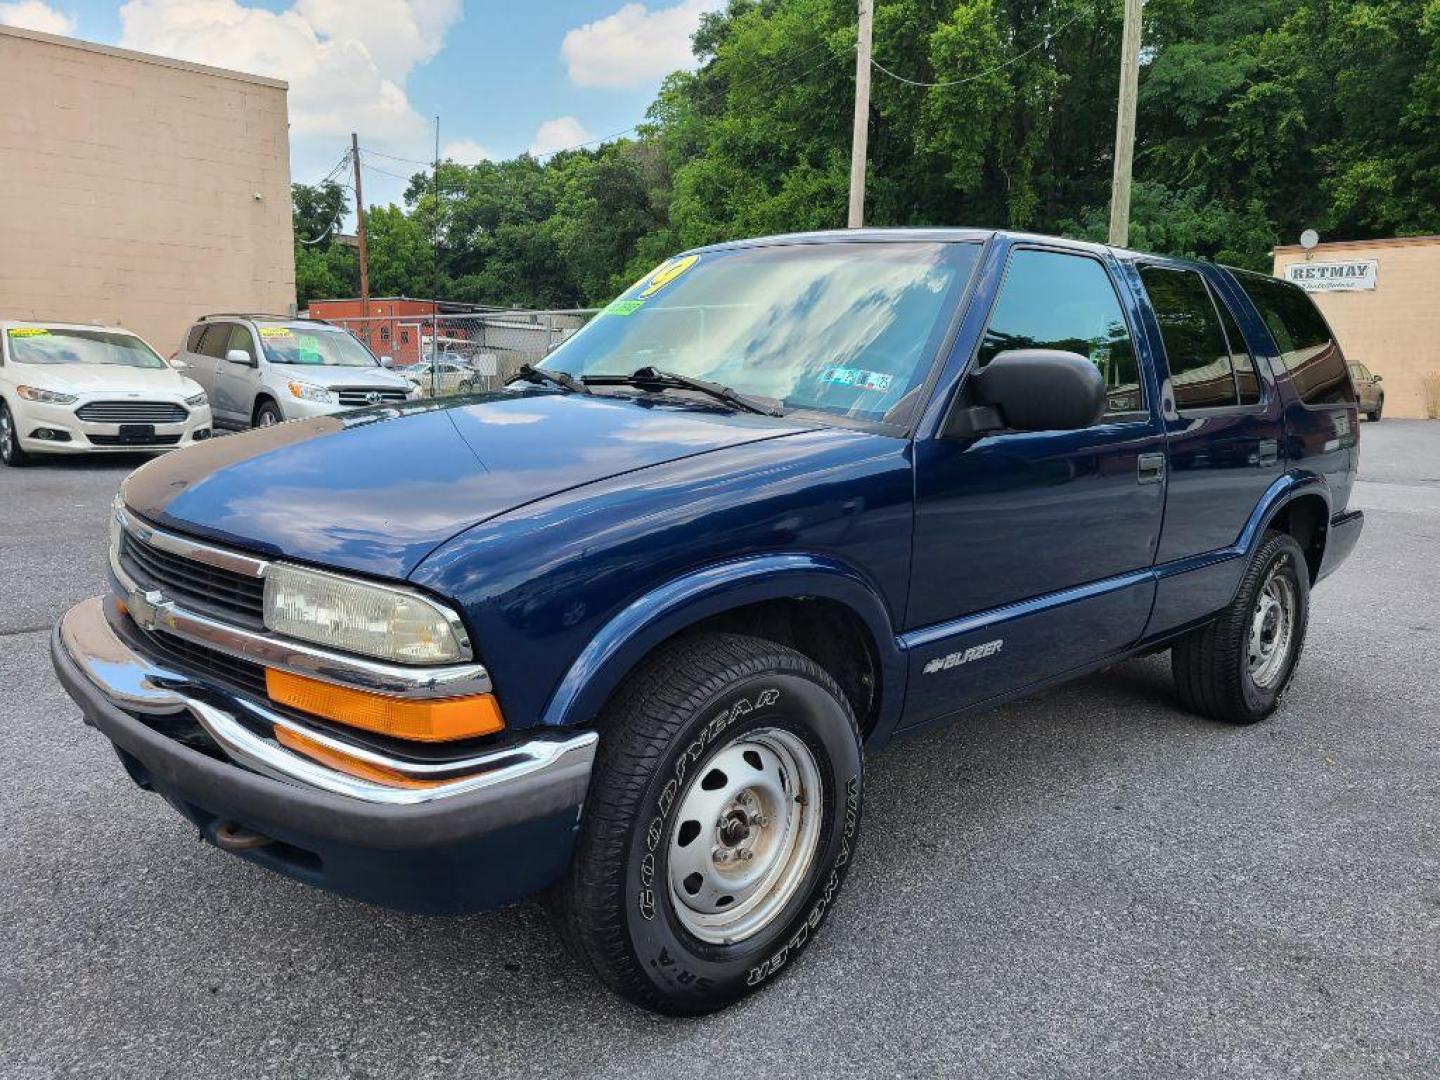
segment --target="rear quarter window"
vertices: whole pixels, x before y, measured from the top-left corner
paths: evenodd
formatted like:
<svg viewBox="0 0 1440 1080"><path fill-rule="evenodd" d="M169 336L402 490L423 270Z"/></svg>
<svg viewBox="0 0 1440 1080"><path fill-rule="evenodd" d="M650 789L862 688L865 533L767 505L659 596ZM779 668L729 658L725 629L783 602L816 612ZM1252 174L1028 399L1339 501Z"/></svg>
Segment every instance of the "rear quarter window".
<svg viewBox="0 0 1440 1080"><path fill-rule="evenodd" d="M1279 359L1277 374L1290 380L1296 392L1305 403L1314 405L1351 403L1355 395L1343 353L1313 301L1303 290L1286 282L1249 273L1238 273L1234 276L1263 319L1275 342Z"/></svg>

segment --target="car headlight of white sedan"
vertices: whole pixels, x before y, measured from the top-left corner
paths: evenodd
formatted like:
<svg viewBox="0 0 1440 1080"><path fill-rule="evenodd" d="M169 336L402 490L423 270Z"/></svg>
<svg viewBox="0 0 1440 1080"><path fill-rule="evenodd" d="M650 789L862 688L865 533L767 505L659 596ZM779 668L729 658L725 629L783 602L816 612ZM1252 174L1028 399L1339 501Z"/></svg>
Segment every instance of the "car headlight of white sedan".
<svg viewBox="0 0 1440 1080"><path fill-rule="evenodd" d="M195 408L199 408L208 404L208 399L206 393L202 392L185 399L185 403L188 407Z"/></svg>
<svg viewBox="0 0 1440 1080"><path fill-rule="evenodd" d="M25 385L17 385L16 392L22 399L41 403L61 405L72 404L78 399L76 395Z"/></svg>

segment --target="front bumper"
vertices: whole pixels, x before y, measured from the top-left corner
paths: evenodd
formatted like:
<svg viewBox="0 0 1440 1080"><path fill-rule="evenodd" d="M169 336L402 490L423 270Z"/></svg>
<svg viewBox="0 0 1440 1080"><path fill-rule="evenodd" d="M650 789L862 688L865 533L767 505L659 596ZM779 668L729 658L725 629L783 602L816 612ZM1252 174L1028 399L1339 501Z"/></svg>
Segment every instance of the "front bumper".
<svg viewBox="0 0 1440 1080"><path fill-rule="evenodd" d="M106 400L113 395L89 393L80 396L77 402L65 405L17 400L12 410L19 446L27 452L51 454L110 453L135 454L182 448L209 437L212 431L212 414L209 406L190 407L176 401L189 412L187 420L154 424L155 442L119 443L121 424L81 420L76 411L95 400ZM48 437L37 437L36 431L50 432Z"/></svg>
<svg viewBox="0 0 1440 1080"><path fill-rule="evenodd" d="M400 910L428 913L461 913L497 907L535 892L556 881L569 863L597 740L594 732L512 746L472 759L473 771L448 784L424 789L396 789L345 776L280 746L254 721L265 709L217 685L197 680L140 651L116 633L100 597L67 611L52 635L51 654L59 679L81 708L86 722L110 738L134 782L163 796L211 842L252 862L331 891ZM178 718L193 717L219 750L213 754L179 741L165 730Z"/></svg>

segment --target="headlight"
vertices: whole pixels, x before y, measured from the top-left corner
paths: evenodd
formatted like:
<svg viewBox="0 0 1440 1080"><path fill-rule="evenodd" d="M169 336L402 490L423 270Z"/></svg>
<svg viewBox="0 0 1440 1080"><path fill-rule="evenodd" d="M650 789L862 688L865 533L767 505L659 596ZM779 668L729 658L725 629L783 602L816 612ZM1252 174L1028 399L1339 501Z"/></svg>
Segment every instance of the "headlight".
<svg viewBox="0 0 1440 1080"><path fill-rule="evenodd" d="M274 563L266 570L264 593L264 622L272 632L391 661L418 664L447 663L471 658L469 642L459 618L443 606L415 592L387 587L333 574Z"/></svg>
<svg viewBox="0 0 1440 1080"><path fill-rule="evenodd" d="M333 392L323 387L297 380L288 383L288 388L294 397L314 402L330 404L338 404L338 396Z"/></svg>
<svg viewBox="0 0 1440 1080"><path fill-rule="evenodd" d="M17 394L24 399L37 402L62 405L74 403L77 399L77 395L69 394L20 384L16 389Z"/></svg>
<svg viewBox="0 0 1440 1080"><path fill-rule="evenodd" d="M196 408L207 405L207 399L206 393L202 392L191 397L185 399L185 404L190 407Z"/></svg>

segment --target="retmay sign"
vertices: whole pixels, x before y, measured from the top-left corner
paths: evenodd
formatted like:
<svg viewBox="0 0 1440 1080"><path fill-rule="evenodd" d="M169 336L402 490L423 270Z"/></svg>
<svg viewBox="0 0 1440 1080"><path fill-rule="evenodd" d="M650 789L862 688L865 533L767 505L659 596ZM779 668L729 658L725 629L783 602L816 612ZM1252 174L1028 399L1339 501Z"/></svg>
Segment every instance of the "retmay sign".
<svg viewBox="0 0 1440 1080"><path fill-rule="evenodd" d="M1359 260L1342 262L1305 262L1289 264L1285 268L1285 279L1298 285L1307 292L1321 292L1375 290L1377 286L1378 260Z"/></svg>

